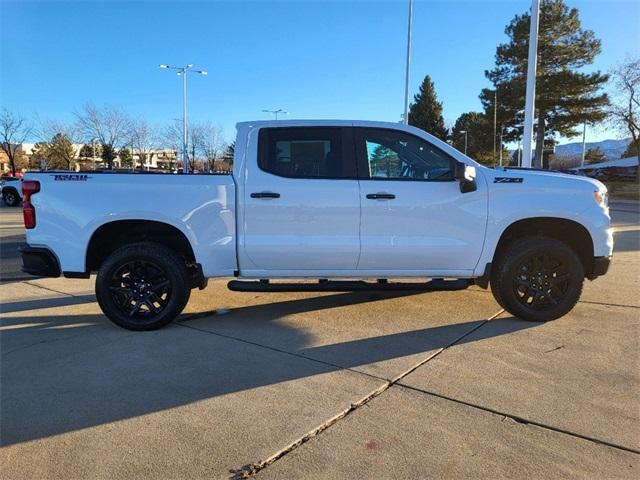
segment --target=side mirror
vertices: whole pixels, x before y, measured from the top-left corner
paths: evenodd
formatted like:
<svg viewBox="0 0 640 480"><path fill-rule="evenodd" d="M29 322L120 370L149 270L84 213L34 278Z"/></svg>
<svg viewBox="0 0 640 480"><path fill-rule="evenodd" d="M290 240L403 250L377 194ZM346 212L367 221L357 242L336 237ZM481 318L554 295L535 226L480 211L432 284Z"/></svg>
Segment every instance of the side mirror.
<svg viewBox="0 0 640 480"><path fill-rule="evenodd" d="M460 189L461 193L466 193L474 191L478 188L475 181L476 175L476 170L474 166L470 166L462 162L457 161L454 168L454 179L459 180L460 182Z"/></svg>

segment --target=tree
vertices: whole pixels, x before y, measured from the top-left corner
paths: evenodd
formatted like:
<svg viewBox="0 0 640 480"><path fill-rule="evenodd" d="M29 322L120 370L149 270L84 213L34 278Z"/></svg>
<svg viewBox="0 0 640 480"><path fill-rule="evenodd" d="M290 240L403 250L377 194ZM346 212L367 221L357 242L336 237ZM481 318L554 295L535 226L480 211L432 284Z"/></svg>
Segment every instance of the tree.
<svg viewBox="0 0 640 480"><path fill-rule="evenodd" d="M32 162L39 167L43 167L47 170L72 170L76 162L76 151L71 141L67 135L63 133L55 133L50 141L42 141L35 144L31 154Z"/></svg>
<svg viewBox="0 0 640 480"><path fill-rule="evenodd" d="M621 156L621 158L627 158L637 156L639 152L640 147L639 142L637 142L631 141Z"/></svg>
<svg viewBox="0 0 640 480"><path fill-rule="evenodd" d="M604 153L600 148L601 147L592 148L588 149L585 153L585 164L593 164L602 162L606 160L606 157Z"/></svg>
<svg viewBox="0 0 640 480"><path fill-rule="evenodd" d="M215 168L215 162L224 152L225 145L222 128L210 122L202 122L191 125L192 137L192 141L194 148L202 157L205 164L205 172Z"/></svg>
<svg viewBox="0 0 640 480"><path fill-rule="evenodd" d="M615 69L612 74L615 91L613 104L610 110L610 120L616 128L621 131L630 132L632 140L623 157L628 156L637 156L640 160L640 58L635 59L629 59ZM639 164L637 175L640 180L640 166Z"/></svg>
<svg viewBox="0 0 640 480"><path fill-rule="evenodd" d="M92 144L84 144L81 148L79 152L79 157L81 158L88 159L101 158L101 146L97 144ZM95 147L95 152L94 150Z"/></svg>
<svg viewBox="0 0 640 480"><path fill-rule="evenodd" d="M96 138L102 147L102 158L107 164L107 168L113 169L113 161L116 157L116 149L126 140L130 130L130 120L119 108L111 106L106 106L99 108L91 104L85 104L82 111L75 113L76 117L77 130L86 142Z"/></svg>
<svg viewBox="0 0 640 480"><path fill-rule="evenodd" d="M374 150L371 155L370 163L371 167L371 176L383 176L388 178L401 176L401 164L400 159L394 151L383 145L378 145Z"/></svg>
<svg viewBox="0 0 640 480"><path fill-rule="evenodd" d="M112 145L108 144L101 144L101 156L102 160L106 163L109 169L113 169L113 162L117 157L117 151Z"/></svg>
<svg viewBox="0 0 640 480"><path fill-rule="evenodd" d="M0 116L0 148L7 156L13 177L16 175L16 165L21 158L20 151L21 146L31 133L32 128L25 118L11 112L5 108Z"/></svg>
<svg viewBox="0 0 640 480"><path fill-rule="evenodd" d="M492 124L485 114L477 112L467 112L460 115L453 126L451 135L452 145L463 153L465 149L465 135L463 131L467 132L466 136L467 144L467 155L483 164L492 165L495 163L493 157L493 137Z"/></svg>
<svg viewBox="0 0 640 480"><path fill-rule="evenodd" d="M52 169L71 170L75 163L76 152L71 141L67 135L63 133L56 133L53 137L48 146L47 165L47 169Z"/></svg>
<svg viewBox="0 0 640 480"><path fill-rule="evenodd" d="M543 0L540 12L535 106L537 110L535 166L541 166L544 139L558 134L567 137L572 137L580 133L575 129L585 122L593 124L605 119L608 96L600 91L609 77L599 72L586 73L582 70L601 52L601 44L592 31L582 29L577 9L568 7L563 0ZM484 73L494 85L494 89L483 89L481 99L487 113L493 115L495 93L497 88L499 125L505 125L506 140L516 140L522 136L523 128L530 14L516 15L505 30L510 42L497 46L495 68Z"/></svg>
<svg viewBox="0 0 640 480"><path fill-rule="evenodd" d="M419 93L415 95L409 111L409 124L417 127L443 140L447 140L447 132L442 114L442 103L437 100L434 84L429 75L426 75L419 89Z"/></svg>
<svg viewBox="0 0 640 480"><path fill-rule="evenodd" d="M130 142L134 150L138 155L141 169L143 169L147 161L151 162L153 158L153 149L157 144L159 135L157 129L149 125L147 121L143 119L139 119L130 123Z"/></svg>
<svg viewBox="0 0 640 480"><path fill-rule="evenodd" d="M227 163L232 167L233 163L235 152L235 140L227 145L222 156L223 161Z"/></svg>
<svg viewBox="0 0 640 480"><path fill-rule="evenodd" d="M133 163L133 158L131 152L127 147L120 149L118 153L118 156L120 160L120 166L124 168L130 168L134 166Z"/></svg>

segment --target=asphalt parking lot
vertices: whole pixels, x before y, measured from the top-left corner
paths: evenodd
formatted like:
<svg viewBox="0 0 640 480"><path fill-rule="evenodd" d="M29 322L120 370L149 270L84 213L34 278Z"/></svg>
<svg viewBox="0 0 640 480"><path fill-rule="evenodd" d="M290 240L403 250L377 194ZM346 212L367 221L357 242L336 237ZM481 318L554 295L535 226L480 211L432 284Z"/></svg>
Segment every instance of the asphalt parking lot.
<svg viewBox="0 0 640 480"><path fill-rule="evenodd" d="M640 211L637 204L614 204L612 210L616 232L616 252L610 274L586 285L582 300L567 317L545 324L523 322L501 311L490 293L474 287L466 291L421 293L244 294L227 291L225 281L211 282L207 290L195 292L181 320L157 332L134 333L115 327L101 314L93 296L93 280L29 279L20 273L15 247L23 241L20 209L0 208L1 263L0 313L0 429L2 478L239 478L254 475L258 478L522 478L639 478L640 471Z"/></svg>

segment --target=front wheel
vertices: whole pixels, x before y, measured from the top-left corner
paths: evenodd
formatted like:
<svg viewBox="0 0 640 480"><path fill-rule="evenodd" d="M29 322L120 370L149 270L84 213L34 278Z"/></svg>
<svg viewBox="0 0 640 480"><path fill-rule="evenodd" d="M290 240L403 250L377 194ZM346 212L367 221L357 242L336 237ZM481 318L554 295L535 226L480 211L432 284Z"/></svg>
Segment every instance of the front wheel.
<svg viewBox="0 0 640 480"><path fill-rule="evenodd" d="M491 289L498 303L515 316L524 320L542 322L556 319L565 315L575 306L581 294L584 278L584 268L577 254L563 242L552 238L537 236L516 241L508 245L504 251L499 253L499 257L491 273Z"/></svg>
<svg viewBox="0 0 640 480"><path fill-rule="evenodd" d="M185 263L171 250L162 245L150 242L140 242L121 247L112 253L103 264L98 273L96 280L96 294L99 305L106 316L117 325L129 330L154 330L165 326L178 316L187 304L190 294L190 280Z"/></svg>

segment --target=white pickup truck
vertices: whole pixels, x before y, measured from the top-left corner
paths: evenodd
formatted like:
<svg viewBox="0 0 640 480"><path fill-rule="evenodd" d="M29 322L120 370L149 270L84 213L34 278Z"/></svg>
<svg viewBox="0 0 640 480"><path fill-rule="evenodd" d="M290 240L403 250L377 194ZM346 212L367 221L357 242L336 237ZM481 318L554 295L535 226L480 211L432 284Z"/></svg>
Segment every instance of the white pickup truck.
<svg viewBox="0 0 640 480"><path fill-rule="evenodd" d="M606 189L600 182L577 176L521 169L487 169L443 142L418 129L400 124L356 121L263 121L238 123L235 156L232 175L175 175L97 172L27 173L23 182L23 204L27 243L22 249L24 272L41 276L87 277L96 271L96 295L103 312L116 324L135 331L160 328L178 316L188 302L191 289L205 286L208 277L237 277L228 284L231 289L249 291L328 291L416 289L460 289L472 284L491 288L498 303L518 318L535 321L555 320L571 310L580 297L583 281L605 274L611 260L613 244Z"/></svg>

